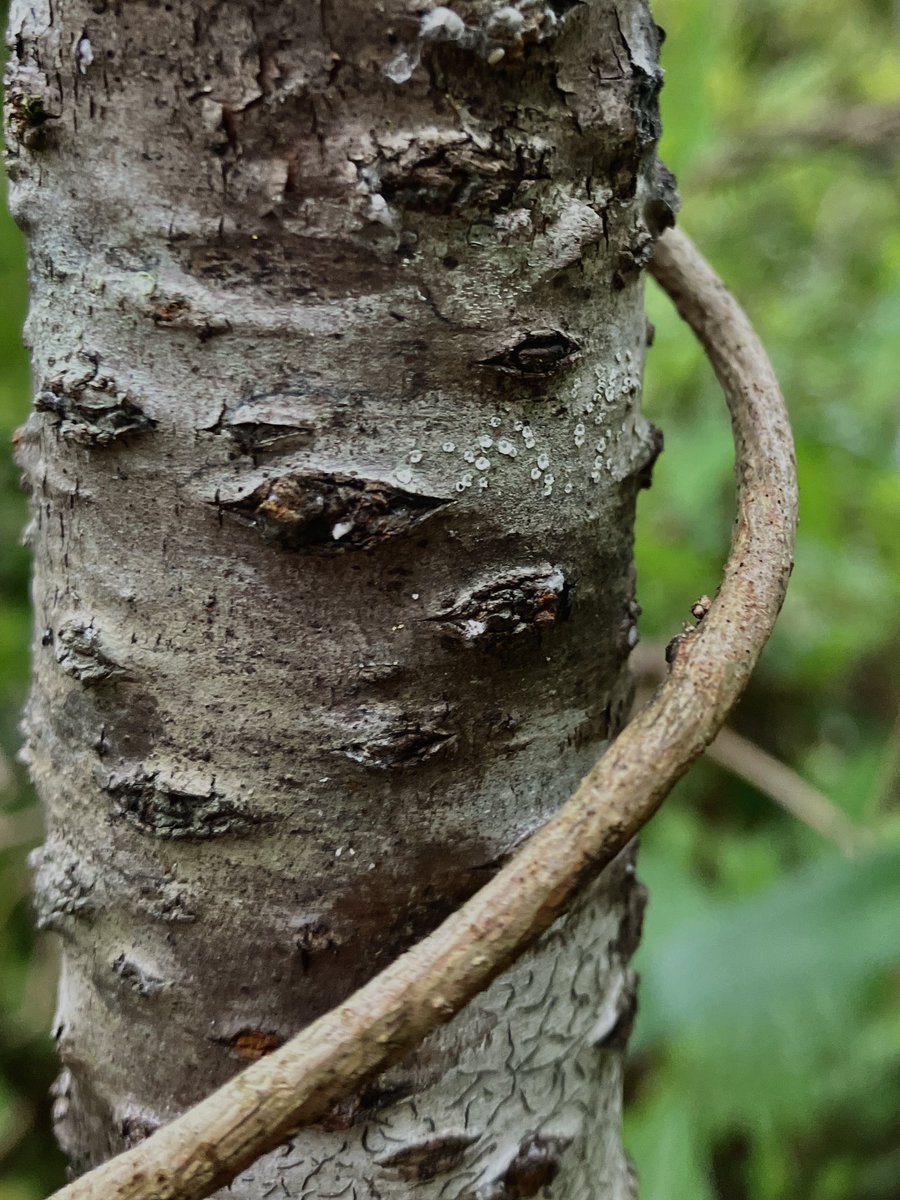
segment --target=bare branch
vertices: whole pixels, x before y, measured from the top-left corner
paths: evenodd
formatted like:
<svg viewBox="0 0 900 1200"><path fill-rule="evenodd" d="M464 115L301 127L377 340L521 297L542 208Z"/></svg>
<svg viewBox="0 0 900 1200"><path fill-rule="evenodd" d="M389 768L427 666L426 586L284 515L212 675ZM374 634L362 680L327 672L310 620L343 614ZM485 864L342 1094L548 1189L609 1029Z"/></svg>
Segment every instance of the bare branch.
<svg viewBox="0 0 900 1200"><path fill-rule="evenodd" d="M890 806L891 798L897 794L896 784L900 781L900 709L897 714L888 737L881 765L877 775L867 807L870 821L881 817Z"/></svg>
<svg viewBox="0 0 900 1200"><path fill-rule="evenodd" d="M15 781L13 769L5 754L0 749L0 794L9 791L13 788Z"/></svg>
<svg viewBox="0 0 900 1200"><path fill-rule="evenodd" d="M626 728L564 806L485 887L434 932L344 1002L137 1147L100 1166L56 1194L61 1200L200 1200L235 1177L242 1169L409 1051L439 1024L446 1022L545 931L589 878L597 874L648 821L672 786L715 735L744 686L781 606L791 568L796 512L796 492L792 442L783 402L770 364L744 313L684 234L673 230L661 240L651 269L703 343L725 391L732 414L737 457L738 515L720 592L701 623L678 640L669 676L648 706Z"/></svg>
<svg viewBox="0 0 900 1200"><path fill-rule="evenodd" d="M853 856L875 843L871 832L856 825L826 797L790 768L744 737L727 728L722 730L707 750L707 757L726 770L748 782L790 814L838 847L844 855Z"/></svg>
<svg viewBox="0 0 900 1200"><path fill-rule="evenodd" d="M790 767L732 729L724 727L705 751L705 756L723 769L748 783L785 811L831 842L845 855L854 856L875 844L875 837L871 830L856 824L826 796ZM651 690L665 675L664 651L661 645L643 644L636 647L631 659L634 675L647 686L638 688L635 711L645 703Z"/></svg>
<svg viewBox="0 0 900 1200"><path fill-rule="evenodd" d="M743 135L732 139L733 145L725 152L699 168L692 178L693 185L704 187L732 181L774 163L793 163L799 153L837 150L857 154L875 166L889 167L900 152L900 105L861 104L843 109L829 109L801 124L785 125L746 131Z"/></svg>

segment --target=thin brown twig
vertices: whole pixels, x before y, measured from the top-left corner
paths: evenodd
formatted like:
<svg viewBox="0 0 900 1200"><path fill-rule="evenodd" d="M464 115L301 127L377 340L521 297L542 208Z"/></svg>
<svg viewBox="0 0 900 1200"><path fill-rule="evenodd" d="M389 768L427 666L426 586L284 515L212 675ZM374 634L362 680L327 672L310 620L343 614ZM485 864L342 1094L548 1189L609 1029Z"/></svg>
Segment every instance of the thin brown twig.
<svg viewBox="0 0 900 1200"><path fill-rule="evenodd" d="M0 793L4 793L12 790L15 782L15 778L12 766L4 753L0 749Z"/></svg>
<svg viewBox="0 0 900 1200"><path fill-rule="evenodd" d="M898 792L897 784L900 780L900 708L897 713L887 740L881 763L871 793L867 808L870 819L876 819L882 816L891 806L895 806Z"/></svg>
<svg viewBox="0 0 900 1200"><path fill-rule="evenodd" d="M726 725L706 749L705 756L724 770L748 783L789 814L831 842L844 854L851 857L873 846L876 838L870 829L856 824L826 796L790 767ZM640 644L632 654L631 663L639 684L635 710L648 699L650 687L656 685L665 675L664 651L662 645Z"/></svg>
<svg viewBox="0 0 900 1200"><path fill-rule="evenodd" d="M797 819L831 842L847 856L853 856L872 846L875 840L871 831L856 825L826 797L789 767L731 729L723 728L707 750L705 755L724 769L745 780Z"/></svg>
<svg viewBox="0 0 900 1200"><path fill-rule="evenodd" d="M799 152L847 151L864 157L874 164L890 165L900 152L900 105L861 104L844 108L828 109L802 123L746 130L739 137L733 137L728 151L699 167L692 177L693 186L705 187L732 181L769 164L794 163Z"/></svg>
<svg viewBox="0 0 900 1200"><path fill-rule="evenodd" d="M684 234L672 230L660 240L651 269L706 348L731 408L737 458L738 515L720 592L701 624L679 640L669 676L650 703L615 740L560 813L532 837L509 864L456 913L347 1000L135 1148L98 1167L56 1194L62 1200L202 1200L304 1124L322 1116L330 1106L403 1056L438 1025L446 1022L545 931L588 879L596 875L648 821L674 783L714 737L745 684L781 606L791 568L796 514L796 493L792 441L783 402L771 366L744 313Z"/></svg>
<svg viewBox="0 0 900 1200"><path fill-rule="evenodd" d="M31 1105L18 1099L14 1099L8 1102L4 1116L5 1120L3 1132L0 1136L0 1169L4 1166L14 1152L32 1131L35 1125L35 1113Z"/></svg>

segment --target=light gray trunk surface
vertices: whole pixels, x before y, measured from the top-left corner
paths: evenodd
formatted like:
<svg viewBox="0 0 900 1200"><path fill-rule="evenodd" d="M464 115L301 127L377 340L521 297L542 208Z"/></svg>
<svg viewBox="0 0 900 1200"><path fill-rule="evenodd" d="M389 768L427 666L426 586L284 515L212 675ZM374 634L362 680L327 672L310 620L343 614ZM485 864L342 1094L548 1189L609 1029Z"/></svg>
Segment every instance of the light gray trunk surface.
<svg viewBox="0 0 900 1200"><path fill-rule="evenodd" d="M36 858L38 921L62 935L57 1130L77 1172L136 1142L348 994L460 904L563 801L629 711L627 654L636 637L631 543L635 500L659 445L638 407L646 333L640 269L673 204L670 182L655 163L658 32L640 0L473 0L450 11L397 0L171 0L12 0L8 130L12 209L29 236L36 410L18 441L32 493L37 627L27 755L47 812L47 842ZM633 1009L632 955L642 902L626 855L525 959L407 1061L239 1178L231 1197L494 1200L548 1194L559 1200L621 1200L632 1187L619 1139L623 1047Z"/></svg>

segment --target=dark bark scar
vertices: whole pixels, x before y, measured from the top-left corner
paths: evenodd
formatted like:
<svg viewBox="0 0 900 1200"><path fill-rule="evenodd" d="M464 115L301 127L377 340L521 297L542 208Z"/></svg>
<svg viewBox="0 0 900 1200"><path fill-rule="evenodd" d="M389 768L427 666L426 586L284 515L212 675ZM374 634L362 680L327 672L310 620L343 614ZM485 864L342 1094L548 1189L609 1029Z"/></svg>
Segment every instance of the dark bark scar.
<svg viewBox="0 0 900 1200"><path fill-rule="evenodd" d="M467 1149L477 1141L480 1135L451 1130L446 1130L386 1152L374 1160L378 1167L397 1171L402 1179L412 1182L424 1182L455 1169L461 1165Z"/></svg>
<svg viewBox="0 0 900 1200"><path fill-rule="evenodd" d="M220 502L220 507L251 523L263 539L287 551L338 552L371 548L389 539L411 531L452 502L449 498L414 493L387 482L322 472L309 471L286 474L262 484L247 496L237 501Z"/></svg>
<svg viewBox="0 0 900 1200"><path fill-rule="evenodd" d="M558 566L538 570L526 570L501 577L474 589L449 608L427 619L438 623L445 634L468 645L489 644L524 634L546 631L568 616L571 608L571 588Z"/></svg>

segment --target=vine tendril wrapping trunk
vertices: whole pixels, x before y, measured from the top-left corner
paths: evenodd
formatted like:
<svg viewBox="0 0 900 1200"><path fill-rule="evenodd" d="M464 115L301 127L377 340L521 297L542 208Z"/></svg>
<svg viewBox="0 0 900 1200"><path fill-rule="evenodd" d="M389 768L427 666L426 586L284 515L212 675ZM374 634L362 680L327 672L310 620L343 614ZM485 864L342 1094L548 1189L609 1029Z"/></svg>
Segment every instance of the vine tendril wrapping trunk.
<svg viewBox="0 0 900 1200"><path fill-rule="evenodd" d="M435 931L341 1004L138 1146L100 1166L55 1194L62 1200L202 1200L266 1152L409 1051L435 1027L447 1021L546 930L587 880L597 874L644 827L673 785L716 734L745 685L780 610L791 569L797 506L792 440L782 396L767 356L744 313L684 233L670 230L658 244L651 270L700 340L723 387L731 413L736 451L737 520L720 590L702 623L676 639L669 676L649 703L612 744L557 816L531 837L508 865Z"/></svg>

